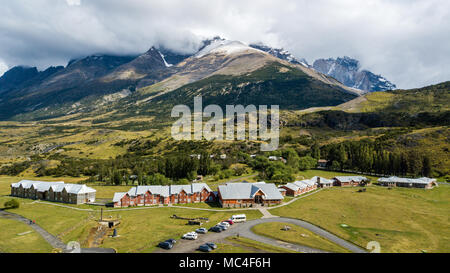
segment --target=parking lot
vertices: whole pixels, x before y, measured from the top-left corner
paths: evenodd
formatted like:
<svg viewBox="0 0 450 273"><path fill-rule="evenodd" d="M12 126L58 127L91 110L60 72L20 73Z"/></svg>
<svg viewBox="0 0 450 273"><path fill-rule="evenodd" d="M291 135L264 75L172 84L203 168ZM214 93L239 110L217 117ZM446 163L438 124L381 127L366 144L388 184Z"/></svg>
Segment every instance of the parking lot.
<svg viewBox="0 0 450 273"><path fill-rule="evenodd" d="M222 240L227 237L239 234L237 233L238 226L244 223L236 223L230 226L227 230L218 233L210 231L205 234L198 234L198 240L186 240L181 238L174 238L177 242L172 249L168 250L163 249L159 248L154 253L190 253L196 251L200 245L210 242L217 243L217 241ZM196 231L194 227L192 231ZM166 238L169 239L171 238Z"/></svg>

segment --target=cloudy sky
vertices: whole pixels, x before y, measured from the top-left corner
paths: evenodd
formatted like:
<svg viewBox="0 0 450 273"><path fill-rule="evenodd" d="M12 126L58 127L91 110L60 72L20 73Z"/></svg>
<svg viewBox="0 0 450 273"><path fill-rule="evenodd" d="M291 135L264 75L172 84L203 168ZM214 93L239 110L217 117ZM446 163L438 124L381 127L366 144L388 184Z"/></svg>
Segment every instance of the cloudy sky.
<svg viewBox="0 0 450 273"><path fill-rule="evenodd" d="M7 69L17 65L37 66L40 70L52 65L65 65L70 59L96 53L129 54L144 52L152 45L160 44L181 52L194 51L203 37L219 35L226 38L246 42L261 42L274 46L286 48L298 57L305 57L311 64L315 59L342 56L346 55L360 60L362 67L384 76L401 88L413 88L450 80L450 0L314 0L276 1L254 0L245 1L221 0L167 0L161 1L129 0L15 0L3 2L0 9L0 76Z"/></svg>

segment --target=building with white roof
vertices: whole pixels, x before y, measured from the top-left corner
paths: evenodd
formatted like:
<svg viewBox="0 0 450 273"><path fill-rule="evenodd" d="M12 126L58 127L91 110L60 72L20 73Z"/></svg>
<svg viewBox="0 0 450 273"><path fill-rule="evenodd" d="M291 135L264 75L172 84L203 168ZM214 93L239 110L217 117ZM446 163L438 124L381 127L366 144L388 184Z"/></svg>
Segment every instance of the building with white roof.
<svg viewBox="0 0 450 273"><path fill-rule="evenodd" d="M420 178L413 179L411 178L404 178L393 176L386 178L380 178L378 179L378 183L383 186L394 187L408 187L421 188L430 189L436 186L438 186L436 179L424 177Z"/></svg>
<svg viewBox="0 0 450 273"><path fill-rule="evenodd" d="M127 192L115 193L113 200L114 207L145 206L164 204L173 204L196 203L209 201L213 201L214 196L208 185L204 183L194 183L187 185L177 185L163 186L159 185L151 186L141 186L133 187Z"/></svg>
<svg viewBox="0 0 450 273"><path fill-rule="evenodd" d="M297 196L311 191L317 189L318 185L318 181L324 178L317 177L313 177L315 178L305 180L297 181L281 186L281 188L285 189L286 191L286 195L289 196Z"/></svg>
<svg viewBox="0 0 450 273"><path fill-rule="evenodd" d="M368 182L369 181L366 177L360 176L338 176L334 178L334 185L337 186L359 186L364 184Z"/></svg>
<svg viewBox="0 0 450 273"><path fill-rule="evenodd" d="M284 198L279 189L273 184L262 182L256 183L228 183L225 185L220 185L218 188L218 197L220 204L224 207L242 207L265 206L280 204Z"/></svg>
<svg viewBox="0 0 450 273"><path fill-rule="evenodd" d="M23 180L19 182L11 184L11 195L13 196L25 198L45 200L50 201L78 204L91 203L95 201L96 190L83 184L66 184L63 182L49 182L41 181Z"/></svg>
<svg viewBox="0 0 450 273"><path fill-rule="evenodd" d="M316 181L318 187L322 188L326 188L331 187L334 185L334 180L332 179L327 179L322 177L316 176L310 179L313 181Z"/></svg>

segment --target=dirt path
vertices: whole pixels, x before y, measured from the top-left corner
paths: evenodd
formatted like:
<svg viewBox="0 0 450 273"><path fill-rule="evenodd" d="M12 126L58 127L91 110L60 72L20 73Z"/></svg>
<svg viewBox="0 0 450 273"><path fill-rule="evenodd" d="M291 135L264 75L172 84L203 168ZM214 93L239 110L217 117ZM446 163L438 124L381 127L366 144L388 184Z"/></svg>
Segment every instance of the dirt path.
<svg viewBox="0 0 450 273"><path fill-rule="evenodd" d="M28 225L32 228L39 234L55 249L60 249L65 251L67 247L65 243L64 243L58 238L45 230L37 224L30 224L31 220L21 216L4 210L0 210L0 217L16 220L24 223ZM80 253L113 253L117 252L113 249L93 248L82 248Z"/></svg>
<svg viewBox="0 0 450 273"><path fill-rule="evenodd" d="M55 236L54 236L45 230L37 224L30 224L30 220L26 218L16 214L2 210L0 210L0 216L4 218L16 220L24 223L28 225L32 228L39 234L54 248L65 249L66 245Z"/></svg>

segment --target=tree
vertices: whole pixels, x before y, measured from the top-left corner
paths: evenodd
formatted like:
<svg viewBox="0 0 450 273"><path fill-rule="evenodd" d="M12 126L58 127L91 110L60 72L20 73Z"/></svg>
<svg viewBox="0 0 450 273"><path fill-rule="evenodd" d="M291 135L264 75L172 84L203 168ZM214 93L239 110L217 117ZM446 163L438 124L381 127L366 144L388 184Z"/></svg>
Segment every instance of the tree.
<svg viewBox="0 0 450 273"><path fill-rule="evenodd" d="M4 203L5 210L6 209L11 209L18 208L20 207L20 203L16 200L15 199L11 199L11 200Z"/></svg>
<svg viewBox="0 0 450 273"><path fill-rule="evenodd" d="M286 149L283 153L283 155L287 160L287 165L295 169L297 169L299 168L299 164L300 158L295 150L291 148L288 148L290 149Z"/></svg>
<svg viewBox="0 0 450 273"><path fill-rule="evenodd" d="M316 167L317 163L317 159L313 158L310 156L307 156L299 158L298 163L298 168L302 171L308 170L313 168Z"/></svg>
<svg viewBox="0 0 450 273"><path fill-rule="evenodd" d="M422 175L428 177L432 176L431 175L431 162L429 157L427 156L426 155L423 159L423 164Z"/></svg>
<svg viewBox="0 0 450 273"><path fill-rule="evenodd" d="M341 168L341 166L339 162L337 161L332 161L331 168L333 170L340 170Z"/></svg>
<svg viewBox="0 0 450 273"><path fill-rule="evenodd" d="M112 184L117 185L121 185L122 179L121 175L120 175L119 171L115 170L113 171L112 180Z"/></svg>
<svg viewBox="0 0 450 273"><path fill-rule="evenodd" d="M157 173L149 177L149 183L152 185L169 185L171 184L171 180L163 175L164 174Z"/></svg>
<svg viewBox="0 0 450 273"><path fill-rule="evenodd" d="M315 144L311 147L312 155L312 157L318 160L320 159L321 155L320 149L318 144L317 143Z"/></svg>

